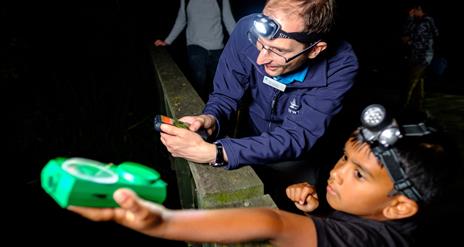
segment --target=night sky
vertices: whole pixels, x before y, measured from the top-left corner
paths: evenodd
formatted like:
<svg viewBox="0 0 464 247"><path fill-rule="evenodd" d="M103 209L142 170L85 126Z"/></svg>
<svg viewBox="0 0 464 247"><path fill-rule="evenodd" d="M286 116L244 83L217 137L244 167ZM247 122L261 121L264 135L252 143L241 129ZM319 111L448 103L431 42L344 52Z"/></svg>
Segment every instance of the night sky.
<svg viewBox="0 0 464 247"><path fill-rule="evenodd" d="M31 238L37 242L51 244L64 244L63 240L84 243L91 241L118 243L125 240L151 244L157 243L161 246L183 246L179 243L152 239L111 224L90 222L59 208L40 188L39 173L47 161L58 156L79 156L106 162L117 163L128 160L154 166L169 184L175 184L174 175L167 163L167 153L160 151L158 137L152 129L152 118L158 106L149 49L155 39L166 37L174 22L177 11L177 1L162 1L166 6L162 8L157 5L160 1L151 2L103 0L90 3L78 1L43 2L4 1L0 6L0 20L3 36L0 40L0 76L2 91L2 105L7 113L4 119L8 159L13 161L5 164L12 175L8 193L14 201L7 203L7 208L11 210L11 231L28 233L20 241ZM398 87L401 81L400 66L401 61L400 28L405 16L403 8L405 1L354 1L340 0L337 30L352 44L358 55L361 66L359 81L355 89L369 101L377 96L369 91L374 88L387 89ZM456 38L456 15L450 1L439 1L431 9L441 32L441 45L440 53L449 60L449 68L437 89L463 94L463 85L457 74L462 45L462 38ZM248 0L230 0L236 20L245 15L260 11L264 1ZM179 37L169 50L181 67L184 67L185 38ZM179 207L175 186L171 186L166 206L175 208Z"/></svg>

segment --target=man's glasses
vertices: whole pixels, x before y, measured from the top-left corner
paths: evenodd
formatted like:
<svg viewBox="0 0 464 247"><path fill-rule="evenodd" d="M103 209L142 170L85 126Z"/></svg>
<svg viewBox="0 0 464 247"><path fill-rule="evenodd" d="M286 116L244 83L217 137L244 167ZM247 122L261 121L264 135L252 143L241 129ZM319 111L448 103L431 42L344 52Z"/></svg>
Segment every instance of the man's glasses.
<svg viewBox="0 0 464 247"><path fill-rule="evenodd" d="M288 58L286 56L285 52L278 51L277 49L267 46L264 45L259 39L260 38L253 38L251 33L248 33L249 39L256 47L258 51L262 52L262 50L266 50L268 53L268 55L272 56L277 63L282 65L288 63L313 48L319 41L314 42L304 49L296 54Z"/></svg>

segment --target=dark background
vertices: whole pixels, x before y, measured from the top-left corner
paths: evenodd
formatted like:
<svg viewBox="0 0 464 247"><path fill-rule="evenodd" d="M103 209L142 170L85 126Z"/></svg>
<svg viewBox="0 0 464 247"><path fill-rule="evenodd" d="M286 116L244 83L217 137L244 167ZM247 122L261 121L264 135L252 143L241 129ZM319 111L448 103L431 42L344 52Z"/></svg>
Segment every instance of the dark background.
<svg viewBox="0 0 464 247"><path fill-rule="evenodd" d="M89 158L105 162L119 163L127 160L149 165L157 169L170 186L166 207L179 208L175 176L167 164L168 156L159 143L159 137L152 129L152 119L159 107L149 49L155 39L164 39L173 25L177 11L177 1L163 1L163 6L158 5L161 1L146 2L106 0L88 3L81 1L41 2L3 1L0 5L1 40L0 51L0 72L2 103L6 113L3 120L7 153L5 199L6 215L8 219L7 232L23 233L23 237L15 238L19 243L23 241L56 245L66 243L86 244L91 241L110 243L130 242L176 246L183 245L178 242L152 239L110 223L93 223L59 208L53 200L46 195L40 186L39 175L42 168L50 159L60 156ZM405 16L403 8L407 1L356 1L338 0L339 14L336 28L352 44L358 55L361 66L359 79L352 93L348 95L345 115L356 113L360 107L372 102L395 105L401 82L402 47L400 43L400 28ZM450 65L444 76L429 82L433 90L447 93L462 94L462 84L459 74L462 38L456 38L459 28L455 23L458 17L451 1L429 2L433 3L431 11L441 32L440 53L448 59ZM247 14L260 11L264 1L244 0L230 0L236 20ZM181 35L169 49L181 68L185 68L185 38ZM350 129L357 124L357 116L344 127Z"/></svg>

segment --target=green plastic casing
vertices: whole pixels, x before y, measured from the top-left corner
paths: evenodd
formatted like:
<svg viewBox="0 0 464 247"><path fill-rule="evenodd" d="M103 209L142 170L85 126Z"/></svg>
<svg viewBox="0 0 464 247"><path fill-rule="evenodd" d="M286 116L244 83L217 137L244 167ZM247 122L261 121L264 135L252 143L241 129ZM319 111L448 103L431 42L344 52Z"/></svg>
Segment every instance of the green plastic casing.
<svg viewBox="0 0 464 247"><path fill-rule="evenodd" d="M160 175L156 170L140 164L132 162L125 162L118 165L100 163L100 162L88 159L80 158L64 158L61 157L50 160L44 167L41 173L41 183L42 187L60 206L64 208L71 205L77 206L96 207L118 207L119 205L114 201L113 196L114 191L120 188L128 188L132 190L144 199L158 203L163 203L166 197L167 193L166 189L167 185L164 181L160 179Z"/></svg>

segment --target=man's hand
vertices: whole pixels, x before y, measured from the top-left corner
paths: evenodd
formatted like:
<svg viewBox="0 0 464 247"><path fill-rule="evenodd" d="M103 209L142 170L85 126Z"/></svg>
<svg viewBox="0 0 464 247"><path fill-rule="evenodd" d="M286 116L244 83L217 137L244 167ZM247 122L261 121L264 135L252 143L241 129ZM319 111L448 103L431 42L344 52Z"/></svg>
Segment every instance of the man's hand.
<svg viewBox="0 0 464 247"><path fill-rule="evenodd" d="M140 232L148 234L152 234L157 232L159 227L163 220L163 216L169 212L169 210L160 205L140 199L134 192L128 189L117 189L113 196L115 200L120 206L120 208L95 208L85 207L69 206L68 209L85 217L93 221L114 221L122 225Z"/></svg>
<svg viewBox="0 0 464 247"><path fill-rule="evenodd" d="M179 119L179 120L190 124L189 129L193 131L197 131L198 129L203 128L207 130L208 135L212 135L214 132L216 128L216 119L214 116L210 115L201 115L197 116L185 116Z"/></svg>
<svg viewBox="0 0 464 247"><path fill-rule="evenodd" d="M287 187L286 192L288 198L294 202L296 207L304 212L311 212L315 210L319 205L318 197L316 191L315 187L305 182L291 185Z"/></svg>
<svg viewBox="0 0 464 247"><path fill-rule="evenodd" d="M216 146L213 144L204 141L201 136L193 131L196 128L190 128L190 130L185 129L166 124L161 124L161 131L160 136L161 141L166 147L173 157L181 157L194 162L199 163L209 163L215 160L216 154ZM185 121L185 118L181 120L181 121Z"/></svg>

